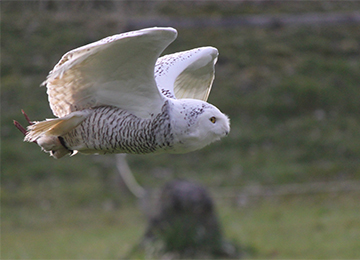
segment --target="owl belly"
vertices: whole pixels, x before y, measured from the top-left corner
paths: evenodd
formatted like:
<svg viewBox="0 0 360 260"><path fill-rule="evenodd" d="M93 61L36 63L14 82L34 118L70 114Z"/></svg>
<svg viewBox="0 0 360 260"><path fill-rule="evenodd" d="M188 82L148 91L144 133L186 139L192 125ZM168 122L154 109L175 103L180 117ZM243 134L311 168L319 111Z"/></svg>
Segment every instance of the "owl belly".
<svg viewBox="0 0 360 260"><path fill-rule="evenodd" d="M140 118L122 109L114 107L106 106L94 108L92 113L78 126L62 137L67 148L71 150L76 150L82 153L97 153L101 154L112 153L127 153L136 154L159 153L171 150L173 145L173 137L169 115L165 104L162 110L159 114L147 119Z"/></svg>

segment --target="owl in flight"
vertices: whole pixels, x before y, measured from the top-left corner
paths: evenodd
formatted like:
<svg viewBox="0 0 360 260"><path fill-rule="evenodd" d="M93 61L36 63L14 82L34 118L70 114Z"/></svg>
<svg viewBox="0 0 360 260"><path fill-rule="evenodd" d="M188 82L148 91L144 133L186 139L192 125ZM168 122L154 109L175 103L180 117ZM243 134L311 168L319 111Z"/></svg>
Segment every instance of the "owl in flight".
<svg viewBox="0 0 360 260"><path fill-rule="evenodd" d="M159 28L155 27L111 36L68 52L61 59L48 76L45 82L50 106L56 118L32 123L25 132L25 141L35 142L55 158L60 158L67 154L81 153L88 154L127 153L136 154L159 153L185 153L200 149L228 134L230 130L229 118L214 106L206 102L214 79L214 68L218 54L217 48L203 47L159 57L164 50L177 36L177 31L172 28Z"/></svg>

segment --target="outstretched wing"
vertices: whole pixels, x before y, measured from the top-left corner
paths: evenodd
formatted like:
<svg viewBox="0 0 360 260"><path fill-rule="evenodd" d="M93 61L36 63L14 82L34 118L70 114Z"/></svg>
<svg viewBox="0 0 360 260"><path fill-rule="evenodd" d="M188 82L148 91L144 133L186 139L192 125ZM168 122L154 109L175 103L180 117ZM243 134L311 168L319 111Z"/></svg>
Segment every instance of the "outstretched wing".
<svg viewBox="0 0 360 260"><path fill-rule="evenodd" d="M138 116L146 118L152 113L160 111L165 99L158 90L154 77L154 68L156 61L165 48L176 38L177 34L176 30L172 28L159 28L155 27L111 36L68 52L62 58L50 73L46 81L47 90L50 106L55 116L62 117L72 112L102 105L110 105L125 109Z"/></svg>
<svg viewBox="0 0 360 260"><path fill-rule="evenodd" d="M214 68L218 55L218 49L211 47L203 47L191 50L163 56L156 61L155 72L155 78L158 88L165 96L178 99L187 98L199 99L206 101L209 95L214 77Z"/></svg>

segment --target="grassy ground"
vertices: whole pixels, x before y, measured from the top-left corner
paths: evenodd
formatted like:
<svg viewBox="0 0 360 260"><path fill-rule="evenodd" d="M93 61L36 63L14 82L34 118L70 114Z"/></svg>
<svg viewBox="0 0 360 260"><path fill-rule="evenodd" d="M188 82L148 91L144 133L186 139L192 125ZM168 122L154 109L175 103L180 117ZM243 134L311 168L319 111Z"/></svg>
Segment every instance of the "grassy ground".
<svg viewBox="0 0 360 260"><path fill-rule="evenodd" d="M231 206L231 203L218 202L217 210L227 239L239 244L245 252L244 257L254 259L356 259L360 257L360 221L360 208L358 202L358 194L345 194L335 196L317 195L310 197L290 197L261 199L245 208ZM140 240L146 226L145 218L137 208L129 204L116 209L105 210L104 207L86 208L77 207L53 208L6 207L2 217L2 242L1 259L117 259L126 257L145 259L145 252L132 249Z"/></svg>
<svg viewBox="0 0 360 260"><path fill-rule="evenodd" d="M68 209L60 211L48 210L44 211L25 208L20 209L14 208L12 209L7 209L2 221L2 248L1 259L115 259L125 255L138 240L143 232L144 226L144 221L139 212L133 208L124 208L114 211L105 211L102 209Z"/></svg>

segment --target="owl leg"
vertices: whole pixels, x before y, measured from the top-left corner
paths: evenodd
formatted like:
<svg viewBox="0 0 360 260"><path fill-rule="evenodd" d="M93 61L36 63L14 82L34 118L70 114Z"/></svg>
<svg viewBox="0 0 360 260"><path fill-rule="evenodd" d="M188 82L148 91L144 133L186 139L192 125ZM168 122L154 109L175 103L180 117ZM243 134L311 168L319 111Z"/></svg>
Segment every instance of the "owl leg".
<svg viewBox="0 0 360 260"><path fill-rule="evenodd" d="M62 138L63 137L51 136L43 136L33 141L35 143L39 145L42 149L43 150L50 153L54 158L58 159L68 154L73 154L73 151L67 148ZM29 132L20 123L15 120L13 122L16 128L22 133L23 133L25 137ZM25 118L29 125L34 125L34 122L31 121L28 116L24 111L25 110L21 110Z"/></svg>
<svg viewBox="0 0 360 260"><path fill-rule="evenodd" d="M40 137L37 140L38 145L45 151L50 153L52 157L58 159L68 154L72 155L73 151L67 148L61 136L50 136L44 135Z"/></svg>
<svg viewBox="0 0 360 260"><path fill-rule="evenodd" d="M78 125L89 115L90 111L82 111L74 112L62 118L52 119L39 122L32 122L23 110L22 112L29 124L26 130L21 124L14 120L14 124L25 136L25 141L33 142L38 144L44 151L48 152L55 158L60 158L68 154L72 155L74 151L68 148L65 142L61 136L64 135L73 129Z"/></svg>

